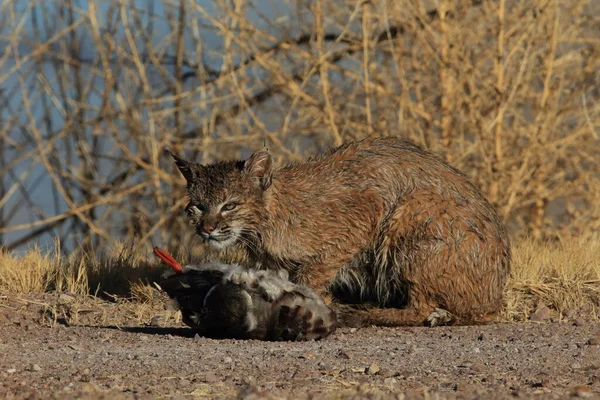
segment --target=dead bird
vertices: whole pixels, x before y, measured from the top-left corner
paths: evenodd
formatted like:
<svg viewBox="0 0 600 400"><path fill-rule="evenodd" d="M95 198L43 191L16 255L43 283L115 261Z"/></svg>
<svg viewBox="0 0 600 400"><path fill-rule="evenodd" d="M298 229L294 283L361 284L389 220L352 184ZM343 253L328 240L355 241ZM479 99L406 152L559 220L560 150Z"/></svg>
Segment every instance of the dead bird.
<svg viewBox="0 0 600 400"><path fill-rule="evenodd" d="M335 331L337 324L336 315L315 292L307 287L295 284L288 280L286 271L258 270L246 269L236 264L208 263L197 266L193 265L182 266L162 249L155 248L153 252L173 269L164 274L160 286L177 304L182 313L182 321L203 336L215 338L253 339L279 341L317 340L327 337Z"/></svg>

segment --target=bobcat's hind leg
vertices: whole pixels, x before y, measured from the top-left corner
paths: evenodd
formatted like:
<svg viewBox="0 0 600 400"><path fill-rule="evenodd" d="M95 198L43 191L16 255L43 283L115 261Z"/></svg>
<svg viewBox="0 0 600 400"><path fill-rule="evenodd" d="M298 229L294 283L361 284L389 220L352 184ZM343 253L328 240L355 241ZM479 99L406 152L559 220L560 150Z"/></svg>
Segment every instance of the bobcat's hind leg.
<svg viewBox="0 0 600 400"><path fill-rule="evenodd" d="M344 305L337 304L335 307L337 313L338 325L344 327L362 327L372 325L393 327L400 326L429 326L433 327L443 325L454 324L458 321L454 316L447 311L439 308L433 309L429 312L417 311L413 309L383 308L370 308L358 306Z"/></svg>
<svg viewBox="0 0 600 400"><path fill-rule="evenodd" d="M338 320L338 326L345 327L353 327L357 328L371 325L395 327L396 326L422 326L428 315L416 311L411 309L383 308L370 307L362 305L350 305L336 304L335 308Z"/></svg>

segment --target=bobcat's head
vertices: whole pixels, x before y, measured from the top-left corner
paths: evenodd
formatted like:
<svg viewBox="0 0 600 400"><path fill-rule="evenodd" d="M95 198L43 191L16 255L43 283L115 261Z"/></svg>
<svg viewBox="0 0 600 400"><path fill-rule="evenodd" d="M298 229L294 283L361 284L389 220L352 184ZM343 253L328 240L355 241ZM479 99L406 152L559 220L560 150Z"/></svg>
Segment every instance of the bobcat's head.
<svg viewBox="0 0 600 400"><path fill-rule="evenodd" d="M224 161L206 165L195 164L182 159L172 154L179 169L187 181L187 193L190 201L186 208L186 212L198 235L215 248L225 248L254 233L257 224L264 213L264 198L265 192L271 184L272 166L272 159L270 153L265 149L252 154L246 161Z"/></svg>

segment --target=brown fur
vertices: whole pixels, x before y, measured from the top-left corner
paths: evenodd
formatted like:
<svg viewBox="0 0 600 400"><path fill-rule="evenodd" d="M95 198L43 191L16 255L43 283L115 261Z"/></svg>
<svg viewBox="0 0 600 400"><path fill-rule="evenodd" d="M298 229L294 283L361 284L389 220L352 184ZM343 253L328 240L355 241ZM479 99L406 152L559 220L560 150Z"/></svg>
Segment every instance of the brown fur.
<svg viewBox="0 0 600 400"><path fill-rule="evenodd" d="M494 209L465 175L412 143L394 138L376 138L346 144L305 162L274 169L269 152L263 150L255 153L247 160L224 162L203 166L175 158L188 183L189 204L188 211L198 233L216 247L225 247L239 241L248 251L251 261L265 269L286 269L294 282L304 283L322 292L327 288L338 301L348 304L370 304L381 308L340 306L341 323L351 324L410 325L422 324L440 308L451 312L454 323L475 323L489 321L501 308L503 291L510 269L510 246L506 230Z"/></svg>

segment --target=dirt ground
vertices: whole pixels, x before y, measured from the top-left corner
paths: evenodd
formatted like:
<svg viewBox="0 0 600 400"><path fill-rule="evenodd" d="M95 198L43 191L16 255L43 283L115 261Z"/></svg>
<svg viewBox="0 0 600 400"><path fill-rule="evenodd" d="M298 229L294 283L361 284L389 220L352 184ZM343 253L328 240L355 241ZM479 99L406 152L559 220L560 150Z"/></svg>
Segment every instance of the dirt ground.
<svg viewBox="0 0 600 400"><path fill-rule="evenodd" d="M318 342L282 343L253 341L213 340L198 337L178 322L176 313L158 305L146 306L63 295L29 297L0 294L0 396L7 398L116 398L120 399L175 398L338 398L473 399L600 397L600 325L574 317L540 323L508 324L468 327L339 329L331 338Z"/></svg>

